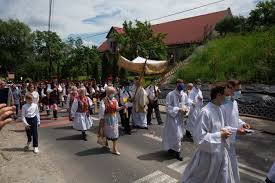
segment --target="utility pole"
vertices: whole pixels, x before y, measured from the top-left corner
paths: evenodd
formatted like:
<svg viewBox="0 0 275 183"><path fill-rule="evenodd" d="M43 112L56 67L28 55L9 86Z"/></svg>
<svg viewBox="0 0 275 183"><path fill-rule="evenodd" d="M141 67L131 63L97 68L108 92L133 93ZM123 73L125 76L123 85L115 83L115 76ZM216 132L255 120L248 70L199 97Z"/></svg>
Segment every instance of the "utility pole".
<svg viewBox="0 0 275 183"><path fill-rule="evenodd" d="M48 44L47 42L48 51L49 67L49 79L51 79L52 73L52 62L50 48L50 34L51 24L52 8L53 0L49 0L49 12L48 27L48 41L47 39Z"/></svg>

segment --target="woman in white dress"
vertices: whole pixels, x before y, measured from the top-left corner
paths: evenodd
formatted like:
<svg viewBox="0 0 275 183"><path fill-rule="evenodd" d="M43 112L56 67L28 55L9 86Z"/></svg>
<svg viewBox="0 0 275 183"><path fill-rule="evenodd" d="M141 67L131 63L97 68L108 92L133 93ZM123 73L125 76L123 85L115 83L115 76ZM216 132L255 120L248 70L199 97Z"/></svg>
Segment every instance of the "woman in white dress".
<svg viewBox="0 0 275 183"><path fill-rule="evenodd" d="M83 140L87 141L86 135L86 131L91 128L92 124L92 119L89 111L93 104L91 99L89 97L85 96L86 92L86 89L84 88L80 88L79 91L79 95L78 97L74 99L71 109L71 116L73 120L73 128L79 131L82 131L82 134Z"/></svg>

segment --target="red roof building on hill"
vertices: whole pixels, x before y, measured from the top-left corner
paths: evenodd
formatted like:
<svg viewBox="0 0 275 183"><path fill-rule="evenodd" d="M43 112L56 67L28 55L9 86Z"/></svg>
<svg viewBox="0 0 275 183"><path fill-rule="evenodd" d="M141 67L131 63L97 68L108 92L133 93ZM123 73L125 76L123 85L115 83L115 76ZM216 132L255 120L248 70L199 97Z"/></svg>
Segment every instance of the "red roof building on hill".
<svg viewBox="0 0 275 183"><path fill-rule="evenodd" d="M168 47L170 49L174 47L178 47L185 44L195 43L199 44L203 42L205 38L212 34L216 24L225 18L232 16L230 8L226 10L197 16L178 20L152 25L152 30L156 33L162 33L166 34L164 42ZM96 49L100 52L111 51L111 52L115 51L117 45L114 42L110 41L110 35L114 32L121 34L124 32L122 28L116 27L112 27L106 37L107 39Z"/></svg>

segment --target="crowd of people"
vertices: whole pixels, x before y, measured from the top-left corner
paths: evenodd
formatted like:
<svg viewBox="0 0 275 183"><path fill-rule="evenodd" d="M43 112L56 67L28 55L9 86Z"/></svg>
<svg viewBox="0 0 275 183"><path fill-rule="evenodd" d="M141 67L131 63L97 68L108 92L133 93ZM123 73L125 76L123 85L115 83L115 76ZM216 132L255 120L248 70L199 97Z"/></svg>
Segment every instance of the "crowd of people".
<svg viewBox="0 0 275 183"><path fill-rule="evenodd" d="M25 126L27 137L27 143L25 148L29 150L31 142L33 142L34 153L38 153L38 131L37 129L40 124L40 113L45 110L48 116L52 110L54 120L58 118L59 107L65 107L70 115L68 120L72 121L73 128L81 132L83 140L87 141L86 131L90 129L93 125L92 114L98 113L99 117L98 143L110 149L108 141L112 141L113 145L110 151L116 155L121 155L118 149L119 127L120 122L125 134L131 135L132 128L143 129L148 129L148 125L152 124L152 115L154 110L159 125L163 124L159 109L158 99L161 92L158 86L152 84L146 88L142 86L140 77L135 77L132 83L128 81L119 82L117 77L114 84L110 78L104 85L98 85L95 80L84 82L71 82L66 81L58 82L56 79L51 82L43 82L23 84L10 84L15 107L9 107L4 104L0 104L0 129L12 120L10 116L15 109L15 120L19 115L20 108L22 110L21 115L22 121ZM201 182L210 183L214 182L239 183L240 179L239 175L236 151L235 149L236 145L237 135L244 135L250 132L250 125L241 120L239 115L237 99L241 98L241 85L240 81L232 80L226 82L214 84L211 88L210 95L211 99L209 103L204 106L203 99L203 94L201 90L201 81L197 80L192 83L185 84L183 80L177 78L175 89L167 94L166 99L166 121L164 125L162 136L162 141L163 149L180 161L182 161L181 150L181 145L184 135L188 138L193 140L197 147L182 176L181 182L186 183L196 183ZM7 86L1 80L0 88ZM272 182L274 177L270 177L266 180Z"/></svg>

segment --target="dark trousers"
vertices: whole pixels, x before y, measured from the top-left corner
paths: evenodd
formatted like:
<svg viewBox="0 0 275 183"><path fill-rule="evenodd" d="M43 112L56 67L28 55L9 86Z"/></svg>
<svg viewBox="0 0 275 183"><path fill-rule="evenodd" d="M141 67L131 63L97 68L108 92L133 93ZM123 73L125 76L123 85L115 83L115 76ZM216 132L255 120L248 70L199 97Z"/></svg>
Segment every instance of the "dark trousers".
<svg viewBox="0 0 275 183"><path fill-rule="evenodd" d="M132 107L129 107L128 110L128 117L127 117L125 112L124 114L124 110L122 110L120 111L121 123L124 128L125 131L128 132L131 130L130 127L130 118L132 111Z"/></svg>
<svg viewBox="0 0 275 183"><path fill-rule="evenodd" d="M32 118L26 118L27 123L31 126L28 126L31 128L27 129L26 128L27 139L28 137L28 142L31 142L33 139L33 147L38 147L38 132L37 128L38 124L37 118L36 116Z"/></svg>
<svg viewBox="0 0 275 183"><path fill-rule="evenodd" d="M17 117L19 112L20 104L15 104L16 110L16 117Z"/></svg>
<svg viewBox="0 0 275 183"><path fill-rule="evenodd" d="M186 137L191 138L192 138L192 137L191 133L187 130L186 131Z"/></svg>
<svg viewBox="0 0 275 183"><path fill-rule="evenodd" d="M153 102L149 102L148 106L147 117L147 124L150 123L151 123L151 118L153 110L154 109L158 123L159 124L163 123L162 122L159 109L158 102L157 100Z"/></svg>

